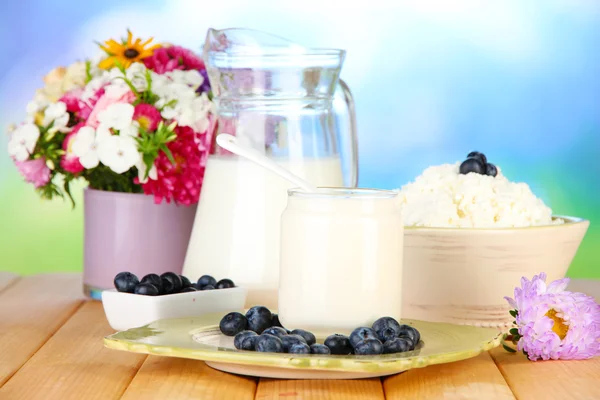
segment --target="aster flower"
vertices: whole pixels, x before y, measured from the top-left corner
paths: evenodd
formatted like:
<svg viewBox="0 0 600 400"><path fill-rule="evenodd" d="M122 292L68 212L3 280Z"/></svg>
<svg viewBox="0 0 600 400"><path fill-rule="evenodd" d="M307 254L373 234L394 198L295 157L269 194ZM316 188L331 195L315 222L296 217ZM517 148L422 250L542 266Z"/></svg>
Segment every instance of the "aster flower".
<svg viewBox="0 0 600 400"><path fill-rule="evenodd" d="M530 360L571 359L585 359L600 355L600 306L593 298L582 293L574 293L565 290L569 282L568 278L558 280L546 285L546 273L537 274L531 281L522 277L521 288L517 287L514 292L514 298L505 298L514 309L510 312L515 318L516 328L511 329L512 341L517 344L517 349L524 352ZM504 347L511 352L511 347Z"/></svg>
<svg viewBox="0 0 600 400"><path fill-rule="evenodd" d="M40 135L40 130L34 123L27 123L18 127L12 132L8 146L9 155L17 161L23 161L27 160L34 150L38 139Z"/></svg>
<svg viewBox="0 0 600 400"><path fill-rule="evenodd" d="M49 183L50 177L51 172L47 165L45 158L38 158L38 159L23 161L16 161L15 164L17 168L26 181L33 184L37 189Z"/></svg>
<svg viewBox="0 0 600 400"><path fill-rule="evenodd" d="M157 108L149 104L144 104L142 103L135 106L133 116L133 120L137 122L141 128L149 132L152 132L156 130L161 120L162 120L160 112Z"/></svg>
<svg viewBox="0 0 600 400"><path fill-rule="evenodd" d="M64 140L62 147L65 153L61 158L60 162L60 166L66 171L73 174L78 174L85 169L83 165L80 162L78 157L74 154L73 150L73 146L74 140L76 136L80 129L84 127L84 123L80 123L73 128L72 132L67 135Z"/></svg>

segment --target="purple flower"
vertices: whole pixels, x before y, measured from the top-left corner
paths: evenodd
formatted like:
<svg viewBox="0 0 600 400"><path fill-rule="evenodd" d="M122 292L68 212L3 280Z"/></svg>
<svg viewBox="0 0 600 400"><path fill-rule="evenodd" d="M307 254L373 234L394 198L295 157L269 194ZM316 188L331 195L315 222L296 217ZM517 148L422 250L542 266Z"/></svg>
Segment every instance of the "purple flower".
<svg viewBox="0 0 600 400"><path fill-rule="evenodd" d="M593 298L582 293L574 293L565 290L569 282L568 278L561 279L546 285L546 273L542 273L533 277L531 281L525 278L521 279L521 287L515 288L514 299L506 297L506 299L516 312L516 323L518 331L518 350L523 351L531 361L555 359L585 359L600 355L600 306Z"/></svg>

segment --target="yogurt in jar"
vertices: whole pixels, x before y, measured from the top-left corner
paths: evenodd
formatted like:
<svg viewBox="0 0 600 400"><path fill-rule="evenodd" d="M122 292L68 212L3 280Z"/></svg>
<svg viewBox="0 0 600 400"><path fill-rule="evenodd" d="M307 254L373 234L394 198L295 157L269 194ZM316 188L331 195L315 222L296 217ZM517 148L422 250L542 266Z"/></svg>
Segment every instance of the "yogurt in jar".
<svg viewBox="0 0 600 400"><path fill-rule="evenodd" d="M397 192L381 190L334 188L320 188L317 193L307 193L297 189L288 190L288 203L281 220L280 274L279 291L279 319L287 329L303 328L318 334L349 333L358 326L369 326L382 315L401 319L401 302L403 247L403 228L402 215Z"/></svg>

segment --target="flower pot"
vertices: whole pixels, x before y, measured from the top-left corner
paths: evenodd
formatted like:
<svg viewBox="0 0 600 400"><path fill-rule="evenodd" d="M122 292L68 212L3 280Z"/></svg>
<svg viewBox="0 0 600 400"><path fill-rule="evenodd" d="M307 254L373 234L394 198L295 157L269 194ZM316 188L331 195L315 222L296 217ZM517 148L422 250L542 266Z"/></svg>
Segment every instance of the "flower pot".
<svg viewBox="0 0 600 400"><path fill-rule="evenodd" d="M99 299L103 290L114 288L113 280L116 274L123 271L132 272L140 278L149 273L161 274L165 272L181 273L196 211L196 205L190 206L163 203L155 205L153 196L141 194L120 193L88 189L84 192L84 293L91 298Z"/></svg>

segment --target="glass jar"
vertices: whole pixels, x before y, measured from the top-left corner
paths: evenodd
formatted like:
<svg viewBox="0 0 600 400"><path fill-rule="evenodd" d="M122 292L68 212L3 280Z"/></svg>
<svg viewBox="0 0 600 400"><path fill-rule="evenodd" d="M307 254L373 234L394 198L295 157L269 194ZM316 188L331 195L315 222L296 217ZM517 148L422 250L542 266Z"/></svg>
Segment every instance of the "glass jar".
<svg viewBox="0 0 600 400"><path fill-rule="evenodd" d="M401 210L396 191L366 189L320 188L317 193L308 193L298 189L289 189L287 206L281 218L280 278L278 300L280 322L288 329L299 328L322 334L349 333L358 326L370 326L377 319L383 316L390 316L400 320L403 252L403 224Z"/></svg>

